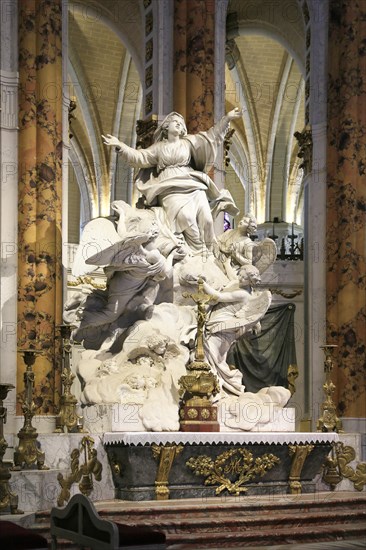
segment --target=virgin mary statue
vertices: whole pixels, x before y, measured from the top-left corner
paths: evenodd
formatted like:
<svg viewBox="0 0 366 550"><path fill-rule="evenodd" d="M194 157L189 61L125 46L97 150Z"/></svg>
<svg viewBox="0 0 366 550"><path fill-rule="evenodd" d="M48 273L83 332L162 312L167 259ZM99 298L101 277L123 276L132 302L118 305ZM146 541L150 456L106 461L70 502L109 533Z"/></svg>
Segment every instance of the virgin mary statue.
<svg viewBox="0 0 366 550"><path fill-rule="evenodd" d="M203 131L193 135L188 134L184 119L180 114L173 112L167 115L154 134L154 143L146 149L136 150L119 141L116 137L110 135L102 136L105 144L115 147L125 162L139 170L136 183L137 188L145 197L148 206L161 206L165 213L167 222L173 232L183 234L188 245L195 254L206 248L210 250L216 240L213 219L220 211L224 210L233 215L239 213L228 190L219 190L207 173L213 166L217 153L218 147L223 141L231 120L240 117L243 113L238 109L233 109L214 126L207 131Z"/></svg>

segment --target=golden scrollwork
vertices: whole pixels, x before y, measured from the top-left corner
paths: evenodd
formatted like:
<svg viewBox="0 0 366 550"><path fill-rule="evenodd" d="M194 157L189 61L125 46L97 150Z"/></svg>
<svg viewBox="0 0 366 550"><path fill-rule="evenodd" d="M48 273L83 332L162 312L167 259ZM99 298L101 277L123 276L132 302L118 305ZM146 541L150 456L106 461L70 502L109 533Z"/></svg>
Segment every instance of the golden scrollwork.
<svg viewBox="0 0 366 550"><path fill-rule="evenodd" d="M335 442L332 447L332 452L325 462L322 480L329 485L332 490L345 478L350 480L353 483L355 490L362 491L366 483L366 462L361 462L357 464L355 469L348 465L355 459L356 454L353 447L349 446L345 446L343 442Z"/></svg>
<svg viewBox="0 0 366 550"><path fill-rule="evenodd" d="M165 500L169 498L170 493L168 485L168 481L171 467L175 458L183 449L183 445L161 445L151 444L152 452L155 459L159 461L155 483L155 492L157 500Z"/></svg>
<svg viewBox="0 0 366 550"><path fill-rule="evenodd" d="M206 455L195 457L191 457L185 464L198 476L205 476L204 485L217 485L215 492L218 496L222 491L226 490L231 494L237 495L248 490L243 485L255 477L262 477L281 460L273 454L267 454L254 458L252 453L245 448L232 448L219 455L214 459Z"/></svg>
<svg viewBox="0 0 366 550"><path fill-rule="evenodd" d="M82 277L78 276L74 281L69 281L67 282L67 286L72 287L76 287L86 285L88 285L95 289L104 290L106 289L106 284L104 283L97 283L93 278L88 276Z"/></svg>
<svg viewBox="0 0 366 550"><path fill-rule="evenodd" d="M70 456L71 460L71 473L65 479L61 473L58 474L57 479L61 487L61 491L57 500L58 506L61 506L70 499L70 489L73 484L79 482L79 488L81 493L87 496L89 496L93 490L93 476L98 481L100 481L102 477L102 465L97 457L97 451L94 447L94 439L89 436L84 436L80 442L80 448L73 449ZM83 452L84 456L84 464L79 465L80 457Z"/></svg>

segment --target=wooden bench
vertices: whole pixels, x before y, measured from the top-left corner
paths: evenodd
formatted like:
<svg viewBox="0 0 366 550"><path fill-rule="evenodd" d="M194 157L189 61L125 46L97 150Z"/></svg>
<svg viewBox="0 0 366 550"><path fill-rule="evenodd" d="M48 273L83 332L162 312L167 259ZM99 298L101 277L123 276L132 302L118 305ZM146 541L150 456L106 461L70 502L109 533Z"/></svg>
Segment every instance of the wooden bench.
<svg viewBox="0 0 366 550"><path fill-rule="evenodd" d="M145 526L138 528L116 523L100 518L93 503L82 494L75 494L64 508L52 508L50 516L51 526L51 550L57 550L57 537L72 541L78 546L91 548L93 550L115 550L119 549L144 550L160 550L166 548L165 534Z"/></svg>

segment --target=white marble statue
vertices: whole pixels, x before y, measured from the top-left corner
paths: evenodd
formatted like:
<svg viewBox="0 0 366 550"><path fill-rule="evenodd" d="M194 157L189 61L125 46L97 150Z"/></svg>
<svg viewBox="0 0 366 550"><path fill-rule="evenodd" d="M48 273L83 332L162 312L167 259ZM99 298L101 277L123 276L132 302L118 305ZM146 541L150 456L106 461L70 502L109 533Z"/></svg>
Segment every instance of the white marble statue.
<svg viewBox="0 0 366 550"><path fill-rule="evenodd" d="M244 216L238 227L216 237L212 218L222 209L235 214L237 210L228 191L218 190L206 172L213 164L218 147L223 140L230 121L241 116L241 112L235 108L210 130L189 136L182 115L170 113L156 131L153 145L144 150L134 150L110 135L103 136L104 144L118 148L122 160L138 169L137 188L146 198L145 208L135 208L119 200L111 204L115 217L97 218L86 225L74 260L73 273L76 278L103 269L107 283L105 290L84 290L74 293L65 305L65 319L77 325L72 338L83 342L85 350L81 355L77 370L82 386L81 400L84 405L114 403L138 408L140 426L152 431L174 431L179 429L179 379L186 374L186 366L194 355L197 327L197 307L188 295L196 291L198 279L203 278L204 291L212 297L207 309L204 337L205 359L219 379L221 391L215 398L218 403L224 428L244 430L252 429L240 413L253 396L246 392L241 372L227 364L226 357L231 344L239 337L251 331L260 331L260 322L271 302L271 292L258 288L260 275L275 259L275 244L270 239L257 243L249 238L257 230L254 216ZM253 399L265 408L271 399L277 408L283 407L288 397L288 390L265 388Z"/></svg>
<svg viewBox="0 0 366 550"><path fill-rule="evenodd" d="M82 340L85 334L91 334L91 329L101 328L106 329L113 323L117 322L124 313L125 320L122 324L126 327L130 318L138 311L142 314L145 309L154 304L159 288L159 283L171 274L173 260L181 260L185 254L177 245L173 244L167 258L156 248L156 240L159 234L158 224L155 220L145 216L121 201L117 201L112 205L119 215L116 228L113 222L99 218L88 223L84 233L75 259L73 271L74 275L81 275L93 270L102 265L107 276L107 289L104 295L104 299L99 308L95 307L95 299L88 308L88 299L82 303L83 308L78 329L74 331L73 338ZM93 299L89 296L89 303ZM71 307L68 303L68 312Z"/></svg>
<svg viewBox="0 0 366 550"><path fill-rule="evenodd" d="M257 222L255 217L251 214L246 214L239 222L237 228L227 230L218 237L218 247L219 253L215 253L222 262L223 262L226 274L231 279L235 280L239 270L242 266L251 265L255 265L261 274L275 261L277 253L276 245L272 239L267 238L259 242L256 242L250 238L257 232Z"/></svg>
<svg viewBox="0 0 366 550"><path fill-rule="evenodd" d="M208 309L204 340L206 359L210 364L213 370L218 376L223 395L229 394L240 395L245 389L242 379L242 374L239 370L231 368L226 362L226 355L232 343L240 336L251 330L260 331L260 320L264 315L271 302L271 293L267 290L257 291L253 289L260 281L259 271L253 266L247 266L240 269L239 280L231 282L221 290L217 290L204 281L204 290L214 298L212 304ZM149 324L157 327L174 340L184 344L193 351L194 346L197 322L196 317L196 306L188 305L162 303L154 307ZM192 275L190 283L196 285L196 277ZM140 327L146 325L143 321L139 323Z"/></svg>
<svg viewBox="0 0 366 550"><path fill-rule="evenodd" d="M216 240L212 213L216 215L223 209L234 215L238 213L231 196L227 190L219 191L207 172L213 165L217 152L218 145L222 143L231 120L241 117L241 111L236 108L223 117L220 122L206 132L200 132L195 135L188 134L183 117L175 112L170 113L155 132L153 144L146 149L136 150L123 143L117 138L111 135L103 136L104 144L116 147L123 160L132 166L140 169L136 185L139 191L145 196L148 206L158 205L162 207L166 215L171 231L183 234L188 245L194 252L201 252L204 247L211 249Z"/></svg>

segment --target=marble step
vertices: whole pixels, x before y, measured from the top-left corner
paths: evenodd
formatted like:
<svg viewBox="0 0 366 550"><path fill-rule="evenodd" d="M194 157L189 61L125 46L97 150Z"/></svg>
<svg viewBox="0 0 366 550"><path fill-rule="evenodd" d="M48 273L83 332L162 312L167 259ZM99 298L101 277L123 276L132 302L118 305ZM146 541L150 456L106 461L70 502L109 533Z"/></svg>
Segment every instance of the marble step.
<svg viewBox="0 0 366 550"><path fill-rule="evenodd" d="M278 497L269 503L269 497L262 497L238 504L232 497L231 502L217 503L211 498L209 502L185 501L155 501L135 503L124 501L97 502L96 506L101 517L114 521L131 525L147 525L163 530L166 534L169 545L172 549L197 548L226 548L242 546L284 544L326 541L366 539L366 492L358 493L334 494L301 495L282 497ZM37 513L33 527L42 534L49 537L49 512ZM72 549L71 543L64 542L60 547Z"/></svg>
<svg viewBox="0 0 366 550"><path fill-rule="evenodd" d="M342 510L342 512L302 513L287 515L279 515L260 514L256 517L234 517L227 514L216 516L209 516L202 518L193 517L180 519L174 518L175 520L162 518L158 521L152 519L144 521L144 524L156 528L163 529L166 533L191 532L219 531L225 524L225 530L230 531L232 528L238 530L248 530L260 527L265 522L267 528L271 527L275 529L284 527L294 528L305 525L316 525L320 523L330 525L345 523L350 523L354 524L359 522L366 524L366 511L356 510L357 511ZM137 526L141 524L141 521L126 521L118 516L108 518L115 522L126 523L132 526ZM107 516L101 515L104 519Z"/></svg>
<svg viewBox="0 0 366 550"><path fill-rule="evenodd" d="M353 493L352 496L342 497L338 494L332 493L323 494L324 498L319 497L319 493L314 498L306 498L310 495L299 495L295 497L288 496L282 501L277 499L271 502L265 497L250 498L240 497L242 501L238 504L233 500L222 503L211 502L201 501L187 504L183 504L184 501L176 501L144 502L143 506L130 502L126 505L126 501L112 501L108 504L97 502L96 506L101 516L109 519L124 522L135 521L150 521L155 518L164 519L178 519L187 514L196 518L207 518L219 513L221 518L225 515L232 517L242 517L244 513L246 517L261 515L275 515L301 513L313 513L331 509L332 511L339 510L343 513L347 509L352 509L356 506L359 510L366 510L366 492L364 493Z"/></svg>
<svg viewBox="0 0 366 550"><path fill-rule="evenodd" d="M168 548L171 550L183 550L223 548L241 548L257 546L258 545L270 547L274 545L283 545L285 550L288 544L296 544L300 547L304 544L311 542L325 542L341 541L364 540L366 536L366 523L358 525L351 524L333 525L326 524L316 527L299 527L295 529L286 528L273 530L268 528L265 523L261 529L245 531L225 531L225 527L223 524L221 532L209 532L189 534L168 534L167 538Z"/></svg>

